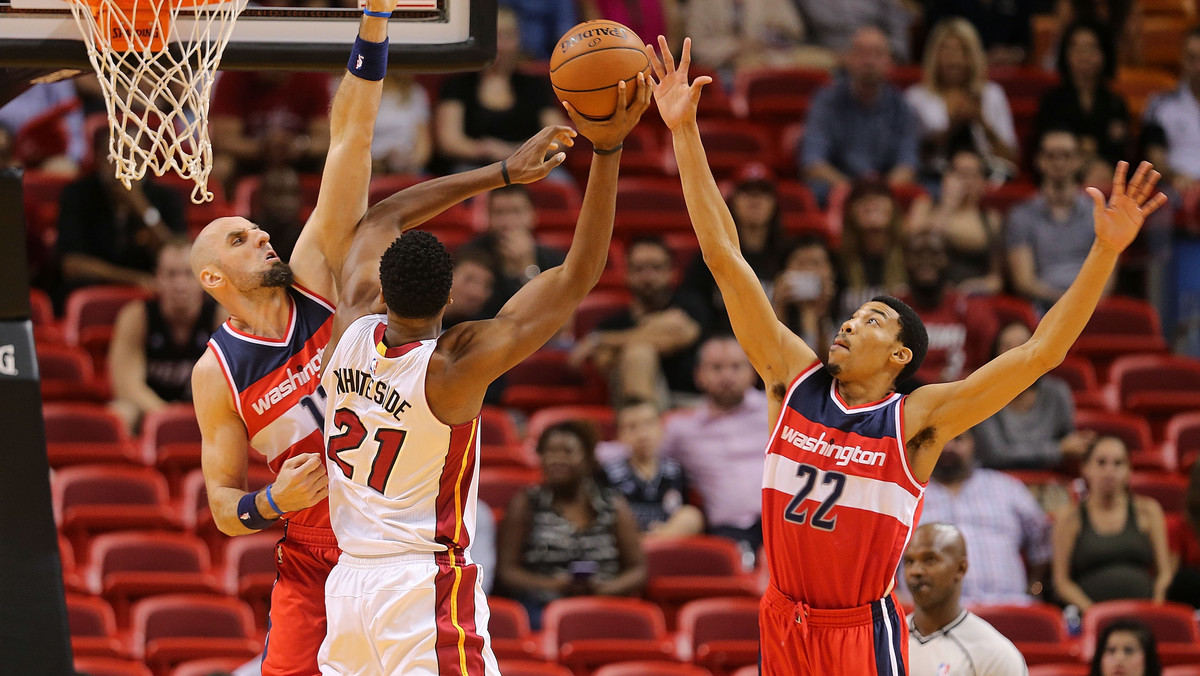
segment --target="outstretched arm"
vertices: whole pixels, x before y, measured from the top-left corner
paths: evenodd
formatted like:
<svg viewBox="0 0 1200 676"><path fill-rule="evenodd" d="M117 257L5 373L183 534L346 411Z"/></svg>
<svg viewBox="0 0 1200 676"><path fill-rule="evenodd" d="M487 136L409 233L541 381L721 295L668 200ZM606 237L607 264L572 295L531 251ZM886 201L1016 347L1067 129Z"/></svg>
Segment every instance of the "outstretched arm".
<svg viewBox="0 0 1200 676"><path fill-rule="evenodd" d="M921 436L931 442L910 451L918 480L929 476L944 443L994 414L1062 361L1092 315L1122 251L1132 243L1145 219L1168 200L1164 194L1154 192L1159 176L1149 163L1142 162L1126 189L1127 162L1120 162L1115 171L1112 196L1106 206L1102 192L1092 186L1087 189L1094 202L1095 241L1075 280L1043 318L1032 336L1026 343L997 357L961 381L920 387L908 397L905 409L905 430L909 438L931 429Z"/></svg>
<svg viewBox="0 0 1200 676"><path fill-rule="evenodd" d="M725 301L734 333L774 399L782 399L778 386L786 387L793 377L818 359L815 352L778 320L769 300L753 270L742 256L735 224L708 165L696 119L697 107L702 87L712 81L709 77L701 77L689 85L687 77L690 60L691 39L685 39L680 61L677 68L665 39L660 36L661 61L650 45L646 49L659 81L655 96L659 111L671 132L686 203L705 263L711 271Z"/></svg>
<svg viewBox="0 0 1200 676"><path fill-rule="evenodd" d="M442 421L448 424L464 423L477 415L486 388L495 379L544 345L571 316L579 303L597 282L605 265L613 227L621 144L649 105L654 86L640 75L633 105L626 108L626 87L624 82L619 86L617 112L608 121L594 122L583 118L568 106L568 110L577 127L592 143L595 150L581 209L572 243L563 264L541 273L510 299L492 320L460 324L446 333L439 345L432 368L439 368L440 377L426 380L431 407Z"/></svg>
<svg viewBox="0 0 1200 676"><path fill-rule="evenodd" d="M371 145L383 87L383 81L366 80L347 70L333 100L330 113L330 146L323 172L316 206L296 244L290 263L298 282L317 293L336 301L337 280L350 243L354 227L366 211L371 173ZM388 19L364 15L361 20L358 36L362 41L381 44L388 37ZM367 5L370 10L391 13L398 0L370 0Z"/></svg>

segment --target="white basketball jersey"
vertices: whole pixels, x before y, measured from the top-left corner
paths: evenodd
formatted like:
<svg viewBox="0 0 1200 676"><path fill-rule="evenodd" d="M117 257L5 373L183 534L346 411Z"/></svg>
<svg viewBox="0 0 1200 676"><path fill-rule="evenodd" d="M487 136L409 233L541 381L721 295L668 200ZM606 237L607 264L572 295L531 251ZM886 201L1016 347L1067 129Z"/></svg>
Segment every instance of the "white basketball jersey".
<svg viewBox="0 0 1200 676"><path fill-rule="evenodd" d="M322 383L328 396L325 430L331 523L343 552L361 557L468 549L474 535L477 492L479 419L449 427L432 415L425 397L426 371L438 341L432 339L386 349L382 343L387 315L370 315L352 322L326 363Z"/></svg>

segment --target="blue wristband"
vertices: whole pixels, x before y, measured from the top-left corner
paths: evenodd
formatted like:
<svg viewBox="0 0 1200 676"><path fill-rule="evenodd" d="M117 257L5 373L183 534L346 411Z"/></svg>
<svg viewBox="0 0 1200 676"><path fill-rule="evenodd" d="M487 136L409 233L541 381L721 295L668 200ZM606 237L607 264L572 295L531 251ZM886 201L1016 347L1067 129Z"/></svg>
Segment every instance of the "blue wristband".
<svg viewBox="0 0 1200 676"><path fill-rule="evenodd" d="M267 528L275 523L278 519L268 519L262 516L256 504L257 491L244 494L238 504L238 517L241 523L246 527L253 530L262 530Z"/></svg>
<svg viewBox="0 0 1200 676"><path fill-rule="evenodd" d="M273 499L272 492L273 483L266 486L265 495L266 499L271 508L277 513L281 515L285 514L285 512L279 508Z"/></svg>
<svg viewBox="0 0 1200 676"><path fill-rule="evenodd" d="M369 9L364 8L363 13L367 16L381 18L392 18L392 12L385 12L373 11Z"/></svg>
<svg viewBox="0 0 1200 676"><path fill-rule="evenodd" d="M378 81L383 80L387 73L387 63L389 44L388 38L381 43L369 42L357 36L346 68L355 76L368 81Z"/></svg>

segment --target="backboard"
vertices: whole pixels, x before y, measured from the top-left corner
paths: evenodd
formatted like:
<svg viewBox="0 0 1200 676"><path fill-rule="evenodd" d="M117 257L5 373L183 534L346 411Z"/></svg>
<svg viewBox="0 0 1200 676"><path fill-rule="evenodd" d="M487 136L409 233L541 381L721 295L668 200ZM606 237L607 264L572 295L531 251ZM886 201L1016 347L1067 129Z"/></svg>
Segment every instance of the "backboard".
<svg viewBox="0 0 1200 676"><path fill-rule="evenodd" d="M342 70L356 33L362 11L356 7L345 8L264 6L252 3L239 15L219 68L247 70L276 69L299 71L314 70ZM495 57L496 0L401 0L390 24L390 68L418 72L437 72L480 69ZM0 0L0 67L44 70L73 68L86 71L91 68L80 34L66 0ZM298 6L310 0L293 0ZM180 23L187 21L182 9Z"/></svg>

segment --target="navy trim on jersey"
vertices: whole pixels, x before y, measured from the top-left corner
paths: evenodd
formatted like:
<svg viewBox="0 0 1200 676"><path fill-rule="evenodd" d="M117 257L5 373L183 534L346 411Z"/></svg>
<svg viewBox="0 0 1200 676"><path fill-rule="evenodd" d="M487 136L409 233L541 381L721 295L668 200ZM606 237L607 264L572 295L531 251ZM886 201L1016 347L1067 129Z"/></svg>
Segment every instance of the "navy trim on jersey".
<svg viewBox="0 0 1200 676"><path fill-rule="evenodd" d="M218 346L225 357L234 384L240 392L274 372L298 352L295 347L304 345L324 324L332 313L325 305L290 287L286 290L293 305L295 324L290 341L276 344L267 344L243 338L236 333L222 329L215 332L210 340Z"/></svg>
<svg viewBox="0 0 1200 676"><path fill-rule="evenodd" d="M863 437L879 439L898 438L900 430L896 429L895 416L892 408L898 405L901 399L897 397L889 401L885 399L876 406L865 410L857 409L844 410L834 399L834 378L825 368L820 368L795 386L786 403L788 407L809 421L831 429L856 434Z"/></svg>

